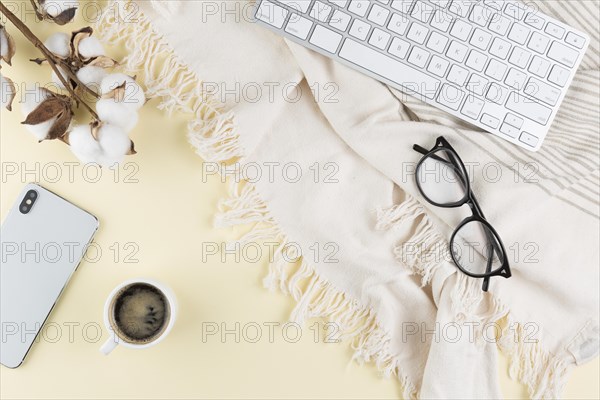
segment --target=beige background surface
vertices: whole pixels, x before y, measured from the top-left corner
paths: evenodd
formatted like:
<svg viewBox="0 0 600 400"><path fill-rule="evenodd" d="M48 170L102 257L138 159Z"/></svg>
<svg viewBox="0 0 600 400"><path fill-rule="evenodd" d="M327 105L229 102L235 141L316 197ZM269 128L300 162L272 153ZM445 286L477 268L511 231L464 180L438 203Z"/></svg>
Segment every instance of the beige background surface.
<svg viewBox="0 0 600 400"><path fill-rule="evenodd" d="M212 217L219 199L226 194L226 187L217 177L203 178L201 160L186 141L186 117L180 114L168 117L156 109L154 100L141 111L141 121L132 134L139 152L117 171L103 170L97 179L97 168L84 169L72 155L66 146L58 142L39 143L19 124L23 120L18 103L12 113L3 110L1 116L1 214L3 219L25 183L36 181L99 217L101 226L95 241L101 252L90 255L77 271L24 364L14 371L0 366L0 395L1 399L32 398L74 399L127 398L398 398L400 391L395 381L381 378L373 366L359 366L350 361L351 352L346 344L327 343L324 324L303 327L299 341L294 326L283 327L293 305L291 299L265 291L260 284L266 268L267 254L259 262L237 261L234 255L202 257L202 243L214 243L218 246L238 235L237 231L212 229ZM119 347L107 358L97 350L108 335L102 321L103 303L111 289L124 280L139 276L150 277L168 283L176 293L180 304L179 317L170 336L157 347L139 351ZM48 82L49 66L39 67L26 61L39 55L9 26L19 46L12 66L1 70L16 82ZM566 388L565 399L600 399L598 359L575 370ZM502 388L506 398L526 398L526 388L508 379L506 359L499 354ZM43 39L58 28L49 24L36 24L34 29ZM208 335L216 327L220 333ZM223 337L224 328L230 331Z"/></svg>

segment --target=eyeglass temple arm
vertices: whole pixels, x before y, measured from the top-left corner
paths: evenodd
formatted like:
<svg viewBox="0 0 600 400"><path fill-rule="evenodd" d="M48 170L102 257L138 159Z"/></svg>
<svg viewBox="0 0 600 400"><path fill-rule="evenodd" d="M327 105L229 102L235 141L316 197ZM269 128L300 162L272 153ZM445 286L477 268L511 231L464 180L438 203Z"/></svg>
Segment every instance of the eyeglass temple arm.
<svg viewBox="0 0 600 400"><path fill-rule="evenodd" d="M475 208L476 212L482 218L486 219L472 191L469 187L470 192L469 194ZM493 245L494 250L499 254L501 254L500 250L497 245L492 235L486 230L486 234L487 238ZM426 156L430 151L417 144L414 144L412 149ZM431 157L436 160L445 164L452 164L456 168L460 167L451 159L450 162L439 157L435 155L431 155ZM488 292L490 278L485 276L482 287L482 290ZM486 268L486 273L489 273L491 271L492 261L492 253L488 257L488 262Z"/></svg>

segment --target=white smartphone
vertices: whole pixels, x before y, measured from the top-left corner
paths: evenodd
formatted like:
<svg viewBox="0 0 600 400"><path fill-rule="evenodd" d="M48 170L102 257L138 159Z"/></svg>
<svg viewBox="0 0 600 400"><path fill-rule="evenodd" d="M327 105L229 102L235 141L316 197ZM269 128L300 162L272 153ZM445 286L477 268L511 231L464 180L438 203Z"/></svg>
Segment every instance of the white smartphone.
<svg viewBox="0 0 600 400"><path fill-rule="evenodd" d="M0 317L1 323L0 364L10 368L15 368L21 365L55 304L70 278L78 266L99 225L98 220L92 215L53 193L35 184L27 184L2 224L0 236L1 246L0 283Z"/></svg>

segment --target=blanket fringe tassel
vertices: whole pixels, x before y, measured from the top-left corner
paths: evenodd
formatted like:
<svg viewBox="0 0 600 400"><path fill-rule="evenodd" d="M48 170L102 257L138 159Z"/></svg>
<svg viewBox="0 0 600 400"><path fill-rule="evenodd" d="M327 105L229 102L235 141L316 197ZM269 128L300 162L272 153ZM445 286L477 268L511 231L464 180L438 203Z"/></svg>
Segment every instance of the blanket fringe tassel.
<svg viewBox="0 0 600 400"><path fill-rule="evenodd" d="M530 339L532 324L523 324L516 320L506 306L493 296L484 297L480 280L472 279L463 274L458 274L456 287L451 295L453 303L452 307L457 320L467 318L480 324L476 326L484 327L493 324L501 328L501 332L497 332L499 348L509 357L509 376L527 386L531 399L559 399L564 388L571 365L564 358L548 353L536 339ZM439 255L448 255L448 242L438 234L422 205L411 196L400 204L378 211L378 229L385 230L412 224L413 233L409 241L398 245L394 251L398 261L422 277L422 284L427 286L443 262ZM480 339L483 333L480 331L475 333Z"/></svg>

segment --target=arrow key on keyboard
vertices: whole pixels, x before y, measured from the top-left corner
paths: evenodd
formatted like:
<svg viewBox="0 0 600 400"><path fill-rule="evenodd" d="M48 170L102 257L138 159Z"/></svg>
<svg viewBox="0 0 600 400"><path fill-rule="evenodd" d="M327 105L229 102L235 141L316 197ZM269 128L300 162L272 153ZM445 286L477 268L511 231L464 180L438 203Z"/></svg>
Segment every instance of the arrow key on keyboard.
<svg viewBox="0 0 600 400"><path fill-rule="evenodd" d="M532 147L536 146L539 140L538 138L532 135L527 132L523 132L520 137L519 139L521 142L526 144Z"/></svg>

